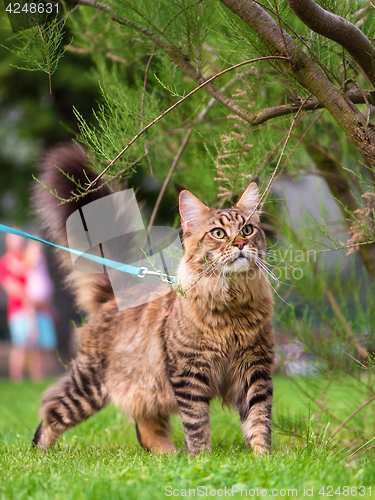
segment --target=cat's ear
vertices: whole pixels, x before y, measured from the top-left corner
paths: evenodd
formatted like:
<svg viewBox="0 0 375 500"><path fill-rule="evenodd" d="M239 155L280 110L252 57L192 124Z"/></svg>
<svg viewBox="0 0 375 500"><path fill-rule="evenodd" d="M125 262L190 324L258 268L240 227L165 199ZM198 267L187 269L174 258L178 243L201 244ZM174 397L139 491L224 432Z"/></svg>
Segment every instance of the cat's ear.
<svg viewBox="0 0 375 500"><path fill-rule="evenodd" d="M184 230L191 230L204 216L208 214L210 209L206 206L191 193L187 190L183 190L179 196L179 207L181 218L181 222Z"/></svg>
<svg viewBox="0 0 375 500"><path fill-rule="evenodd" d="M237 202L235 206L236 208L240 209L243 213L248 214L252 213L255 209L258 203L258 199L259 193L257 184L253 181L246 189L245 191Z"/></svg>

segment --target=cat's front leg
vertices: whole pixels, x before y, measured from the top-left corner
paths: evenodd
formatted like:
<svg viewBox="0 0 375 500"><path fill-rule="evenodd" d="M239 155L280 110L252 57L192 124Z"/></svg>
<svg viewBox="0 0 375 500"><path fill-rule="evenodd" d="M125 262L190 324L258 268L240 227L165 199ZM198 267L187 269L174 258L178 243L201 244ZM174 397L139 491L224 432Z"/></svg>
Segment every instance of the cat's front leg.
<svg viewBox="0 0 375 500"><path fill-rule="evenodd" d="M195 455L200 451L211 450L211 436L209 416L209 385L208 378L201 370L194 367L185 371L175 370L170 374L170 380L178 405L184 429L185 438L185 442L189 452Z"/></svg>
<svg viewBox="0 0 375 500"><path fill-rule="evenodd" d="M237 359L238 364L236 371L237 375L234 387L234 396L233 401L239 412L241 423L247 446L251 448L257 453L263 453L270 450L271 444L271 415L273 391L273 383L271 377L271 370L273 359L261 349L259 352L250 350L240 353Z"/></svg>

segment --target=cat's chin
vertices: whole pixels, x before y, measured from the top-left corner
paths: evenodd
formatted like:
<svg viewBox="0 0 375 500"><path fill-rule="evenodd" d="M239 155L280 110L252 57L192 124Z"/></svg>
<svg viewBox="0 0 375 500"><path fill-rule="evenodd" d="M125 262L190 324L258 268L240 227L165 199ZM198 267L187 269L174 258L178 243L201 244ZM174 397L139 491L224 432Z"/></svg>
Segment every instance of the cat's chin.
<svg viewBox="0 0 375 500"><path fill-rule="evenodd" d="M252 268L251 263L248 258L247 258L243 256L237 258L233 261L227 265L227 273L232 274L236 273L235 274L249 271Z"/></svg>

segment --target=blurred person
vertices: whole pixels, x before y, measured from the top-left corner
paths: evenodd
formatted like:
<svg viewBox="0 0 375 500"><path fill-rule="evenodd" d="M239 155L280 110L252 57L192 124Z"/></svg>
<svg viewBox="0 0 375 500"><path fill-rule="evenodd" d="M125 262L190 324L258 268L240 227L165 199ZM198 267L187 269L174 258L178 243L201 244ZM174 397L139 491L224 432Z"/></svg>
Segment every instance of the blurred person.
<svg viewBox="0 0 375 500"><path fill-rule="evenodd" d="M25 290L28 302L32 306L33 322L36 326L37 332L37 337L34 348L33 371L33 378L41 379L48 370L49 352L57 348L56 332L53 317L53 311L51 301L53 293L53 284L48 271L47 262L40 243L36 241L31 241L27 246L25 253L25 261L27 265L26 286Z"/></svg>
<svg viewBox="0 0 375 500"><path fill-rule="evenodd" d="M5 254L0 260L0 282L6 293L8 301L7 316L11 338L12 346L9 357L9 370L11 380L19 382L23 380L23 370L26 360L26 354L27 348L33 345L37 339L37 334L35 322L33 320L33 309L26 293L27 265L25 261L24 250L24 241L21 237L11 234L7 234L5 240L7 250Z"/></svg>

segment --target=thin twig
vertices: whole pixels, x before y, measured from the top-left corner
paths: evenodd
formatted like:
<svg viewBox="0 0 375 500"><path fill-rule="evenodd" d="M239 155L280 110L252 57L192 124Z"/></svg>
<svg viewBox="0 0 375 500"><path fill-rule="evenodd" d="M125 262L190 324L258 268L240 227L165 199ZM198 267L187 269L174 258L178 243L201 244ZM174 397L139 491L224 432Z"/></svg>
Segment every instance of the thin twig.
<svg viewBox="0 0 375 500"><path fill-rule="evenodd" d="M156 202L152 213L150 219L149 225L147 231L146 238L147 238L152 227L162 198L172 175L183 152L190 138L191 133L193 132L193 128L189 128L187 133L173 161L167 176L164 182ZM209 102L207 106L199 113L197 120L193 123L197 124L203 121L207 114L209 110L214 104L216 101L213 97ZM233 78L225 85L220 89L220 92L224 92L228 86L232 85L237 79L238 75Z"/></svg>
<svg viewBox="0 0 375 500"><path fill-rule="evenodd" d="M293 120L288 133L282 150L278 161L276 166L273 172L270 180L257 205L254 210L253 214L257 209L260 204L261 211L267 198L272 186L282 158L284 154L285 150L290 138L293 129L296 123L298 117L303 108L303 104L308 100L304 99L301 104ZM246 225L252 214L248 218L244 225ZM241 226L240 231L244 228Z"/></svg>
<svg viewBox="0 0 375 500"><path fill-rule="evenodd" d="M41 37L45 51L45 53L47 64L48 70L49 84L49 88L50 94L52 94L51 87L51 75L50 62L48 56L48 52L46 48L46 44L44 39L42 31L36 19L32 16L31 15L32 18L35 22Z"/></svg>
<svg viewBox="0 0 375 500"><path fill-rule="evenodd" d="M142 19L147 23L169 43L170 43L172 47L176 49L178 48L170 38L164 33L164 29L160 30L156 25L139 10L135 7L136 2L131 2L127 0L124 0L125 2L133 12L134 12Z"/></svg>
<svg viewBox="0 0 375 500"><path fill-rule="evenodd" d="M65 45L64 48L64 50L71 52L72 52L85 55L90 54L90 50L88 49L80 48L70 45Z"/></svg>
<svg viewBox="0 0 375 500"><path fill-rule="evenodd" d="M347 84L347 83L351 82L362 94L364 99L367 106L367 119L366 123L368 127L369 126L371 114L371 111L370 104L365 93L361 88L360 86L354 79L350 78L348 79L346 79L343 85L344 90Z"/></svg>
<svg viewBox="0 0 375 500"><path fill-rule="evenodd" d="M151 54L147 64L145 73L143 89L142 97L141 102L141 122L140 126L142 130L143 127L144 107L144 102L147 82L149 69L151 62L152 59L155 52L155 48ZM153 171L151 162L149 157L148 152L147 144L145 142L144 147L145 152L149 165L152 178L153 176Z"/></svg>
<svg viewBox="0 0 375 500"><path fill-rule="evenodd" d="M283 167L276 177L275 183L281 175L283 170L298 147L316 122L321 117L325 110L323 110L313 121L307 129L303 134L284 163ZM269 154L259 170L254 177L257 177L262 172L274 155L281 144L285 139L283 138L273 149Z"/></svg>
<svg viewBox="0 0 375 500"><path fill-rule="evenodd" d="M134 22L124 17L120 16L110 7L104 3L93 0L69 0L73 3L92 7L110 14L112 20L126 26L134 29L151 40L153 44L163 50L173 62L179 66L182 70L187 75L200 85L205 81L203 75L197 73L196 69L189 61L189 57L183 53L181 49L171 42L170 45L159 39L153 32ZM252 113L239 106L230 99L219 92L214 85L208 84L206 88L207 93L216 99L222 104L233 112L237 114L251 124L254 117ZM133 5L129 5L132 9L136 12ZM150 25L150 20L146 20ZM161 33L164 38L165 34ZM159 32L161 31L154 27ZM142 19L145 17L141 15Z"/></svg>
<svg viewBox="0 0 375 500"><path fill-rule="evenodd" d="M305 132L304 132L294 148L293 149L286 160L285 160L283 168L284 168L289 161L292 156L301 143L305 138L311 129L320 118L324 112L326 110L324 109L318 114L309 126ZM278 174L278 178L280 176L281 172Z"/></svg>
<svg viewBox="0 0 375 500"><path fill-rule="evenodd" d="M366 73L363 70L357 61L356 61L347 54L346 57L349 63L350 61L351 65L351 66L353 70L356 68L357 68L356 74L361 73L363 73L362 74L366 80L370 88L372 87L372 84Z"/></svg>
<svg viewBox="0 0 375 500"><path fill-rule="evenodd" d="M344 76L345 82L347 79L347 72L345 58L345 51L343 47L342 49L342 58L343 62Z"/></svg>
<svg viewBox="0 0 375 500"><path fill-rule="evenodd" d="M97 191L111 182L120 176L127 170L128 170L137 164L145 155L142 155L130 165L129 165L116 174L105 182L100 184L100 185L95 188L92 188L90 192L92 193ZM71 198L69 199L65 199L59 198L60 202L61 201L60 205L61 205L68 202L75 201L87 195L89 193L84 192L80 194L73 194Z"/></svg>
<svg viewBox="0 0 375 500"><path fill-rule="evenodd" d="M342 310L331 291L327 288L324 281L321 277L316 268L316 264L314 262L314 273L320 282L321 282L324 294L329 302L337 317L343 326L346 331L349 340L353 342L359 354L363 359L367 359L367 353L365 349L361 344L356 335L355 335Z"/></svg>
<svg viewBox="0 0 375 500"><path fill-rule="evenodd" d="M336 251L339 250L352 248L360 245L373 244L375 243L375 241L368 241L366 242L356 243L354 244L343 246L338 247L334 248L330 248L323 250L317 251L314 253L324 253L332 251Z"/></svg>
<svg viewBox="0 0 375 500"><path fill-rule="evenodd" d="M362 363L358 360L348 353L345 352L345 354L349 356L350 357L364 368L364 369L369 370L369 368L367 367Z"/></svg>
<svg viewBox="0 0 375 500"><path fill-rule="evenodd" d="M116 62L118 62L122 64L129 64L129 61L119 56L117 56L111 53L112 52L107 52L106 55L106 57Z"/></svg>
<svg viewBox="0 0 375 500"><path fill-rule="evenodd" d="M263 171L273 159L282 143L285 141L286 135L272 148L272 149L268 154L266 158L261 166L256 172L253 178L259 177L260 175Z"/></svg>
<svg viewBox="0 0 375 500"><path fill-rule="evenodd" d="M242 66L263 60L277 59L282 60L290 60L286 57L282 56L267 56L244 61L222 71L216 74L204 82L174 104L141 130L140 132L136 134L133 138L127 145L87 187L86 192L98 181L129 148L139 137L156 123L196 92L213 81L215 79L230 71Z"/></svg>
<svg viewBox="0 0 375 500"><path fill-rule="evenodd" d="M315 123L319 120L323 113L324 113L325 109L316 117L307 129L302 135L301 137L289 155L284 162L282 169L280 170L275 179L275 183L278 180L282 173L285 167L294 153L301 143L305 138Z"/></svg>
<svg viewBox="0 0 375 500"><path fill-rule="evenodd" d="M345 426L347 422L353 418L356 414L373 401L375 400L375 396L372 397L359 407L348 417L342 423L331 435L328 441L332 440L333 437Z"/></svg>
<svg viewBox="0 0 375 500"><path fill-rule="evenodd" d="M280 30L281 35L283 40L285 50L288 57L290 57L285 39L284 35L284 31L282 28L281 23L281 19L278 8L277 1L278 0L274 0L274 3L277 19Z"/></svg>
<svg viewBox="0 0 375 500"><path fill-rule="evenodd" d="M78 5L75 6L75 7L59 20L52 28L45 32L47 34L49 34L52 30L53 29L61 23L71 15L78 7Z"/></svg>
<svg viewBox="0 0 375 500"><path fill-rule="evenodd" d="M305 42L304 37L302 37L283 19L281 19L283 23L293 34L306 48L310 53L315 61L320 67L330 81L332 81L331 77L336 80L338 84L342 83L337 79L336 75L325 66L321 62L309 45ZM265 10L275 15L277 15L275 11L266 5L259 1L253 0L253 1Z"/></svg>
<svg viewBox="0 0 375 500"><path fill-rule="evenodd" d="M204 0L196 0L195 2L183 8L178 12L171 18L168 21L162 30L162 32L163 34L166 29L176 18L187 10L193 7L197 4L202 2Z"/></svg>
<svg viewBox="0 0 375 500"><path fill-rule="evenodd" d="M151 215L146 237L147 238L152 227L161 201L167 186L176 167L187 144L194 129L189 129L176 155L170 168L167 176L164 181L163 185L161 189L154 207L153 211Z"/></svg>
<svg viewBox="0 0 375 500"><path fill-rule="evenodd" d="M80 48L70 45L65 45L63 50L69 51L71 52L85 55L90 54L91 51L88 49ZM129 65L132 63L129 61L119 56L117 56L111 53L112 52L108 52L104 55L108 58L116 62Z"/></svg>

